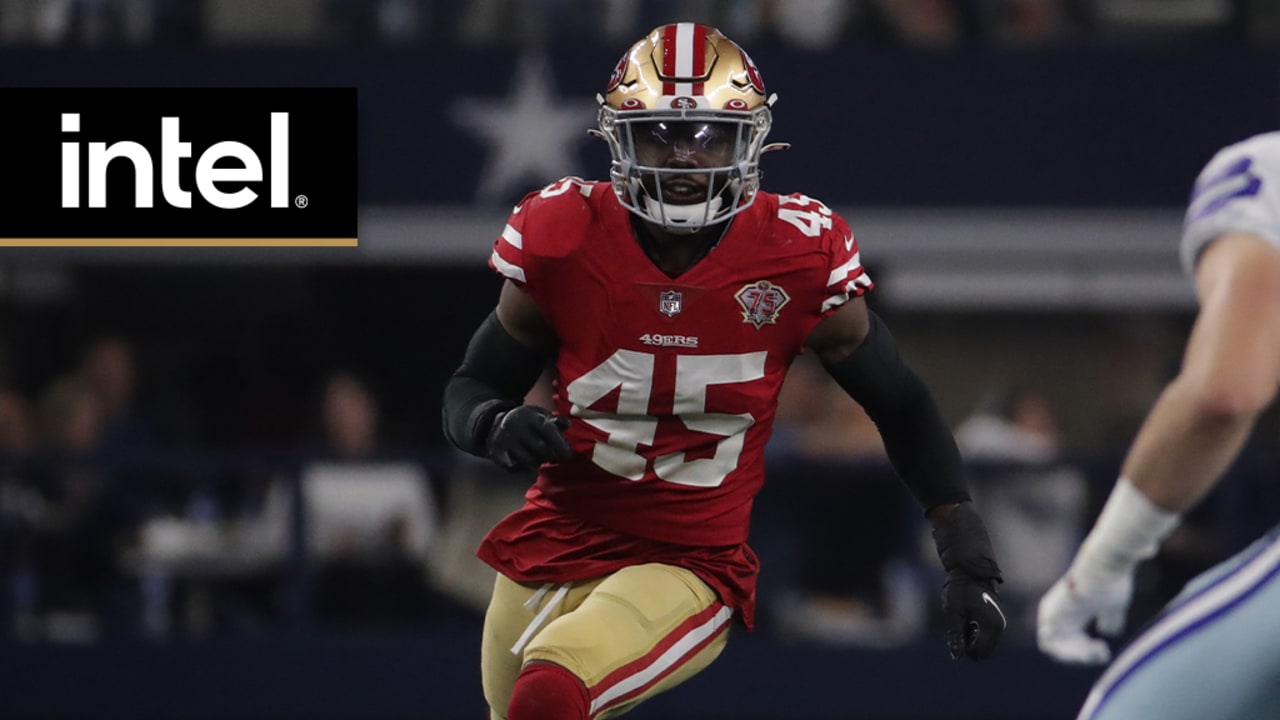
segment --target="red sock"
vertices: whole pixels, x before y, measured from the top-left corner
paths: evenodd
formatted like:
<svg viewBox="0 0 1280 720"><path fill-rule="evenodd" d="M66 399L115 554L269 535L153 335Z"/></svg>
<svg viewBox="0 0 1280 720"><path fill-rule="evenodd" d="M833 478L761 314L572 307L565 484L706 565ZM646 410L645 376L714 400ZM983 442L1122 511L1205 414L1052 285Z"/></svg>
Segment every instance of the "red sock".
<svg viewBox="0 0 1280 720"><path fill-rule="evenodd" d="M534 662L524 667L516 679L507 713L507 720L589 720L589 695L583 682L565 668L549 662Z"/></svg>

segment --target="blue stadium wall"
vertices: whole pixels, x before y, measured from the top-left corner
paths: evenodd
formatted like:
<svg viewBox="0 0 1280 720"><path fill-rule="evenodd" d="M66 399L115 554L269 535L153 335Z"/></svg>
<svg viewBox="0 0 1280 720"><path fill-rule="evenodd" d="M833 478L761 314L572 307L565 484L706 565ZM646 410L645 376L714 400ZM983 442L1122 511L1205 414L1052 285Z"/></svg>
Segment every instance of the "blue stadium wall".
<svg viewBox="0 0 1280 720"><path fill-rule="evenodd" d="M1280 52L1110 49L1007 52L925 52L855 51L807 55L764 49L754 54L771 92L779 93L772 140L794 142L790 152L766 157L768 189L803 192L833 205L907 205L1166 206L1184 203L1192 177L1217 147L1280 126ZM539 57L507 51L451 49L413 51L296 50L86 51L0 50L0 86L355 86L360 92L360 194L366 204L471 204L486 149L461 127L451 109L459 98L500 100L508 95L515 66ZM556 50L545 56L552 70L554 98L564 102L590 102L618 58L612 50ZM584 142L575 161L602 177L608 162L603 142Z"/></svg>
<svg viewBox="0 0 1280 720"><path fill-rule="evenodd" d="M83 647L32 646L19 649L0 645L0 666L5 676L0 715L8 720L49 718L157 720L161 719L206 720L289 718L316 720L479 720L486 716L479 684L479 624L463 623L430 631L363 633L195 643L108 643ZM824 650L783 645L764 636L738 632L716 664L692 681L646 704L631 714L638 720L847 720L1068 720L1074 717L1097 670L1057 667L1027 648L1011 649L982 664L949 661L940 636L918 646L896 651Z"/></svg>

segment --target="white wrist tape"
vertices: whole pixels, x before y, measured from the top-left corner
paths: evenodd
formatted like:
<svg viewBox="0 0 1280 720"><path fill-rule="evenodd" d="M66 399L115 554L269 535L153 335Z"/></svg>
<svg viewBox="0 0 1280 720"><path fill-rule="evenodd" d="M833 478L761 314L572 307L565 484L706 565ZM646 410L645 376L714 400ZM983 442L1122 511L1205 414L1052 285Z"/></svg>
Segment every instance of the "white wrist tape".
<svg viewBox="0 0 1280 720"><path fill-rule="evenodd" d="M1161 543L1179 523L1180 515L1156 506L1126 478L1121 477L1118 481L1092 530L1083 543L1072 565L1073 573L1088 576L1130 574L1138 563L1155 555Z"/></svg>

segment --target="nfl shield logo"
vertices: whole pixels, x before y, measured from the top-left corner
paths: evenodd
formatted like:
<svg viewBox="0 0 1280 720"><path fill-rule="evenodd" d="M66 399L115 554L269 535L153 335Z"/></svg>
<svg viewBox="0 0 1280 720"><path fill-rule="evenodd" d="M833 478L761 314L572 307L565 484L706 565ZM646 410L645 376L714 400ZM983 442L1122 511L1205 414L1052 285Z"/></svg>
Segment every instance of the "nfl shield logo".
<svg viewBox="0 0 1280 720"><path fill-rule="evenodd" d="M659 304L659 308L660 312L668 317L672 317L682 311L682 292L672 290L660 293Z"/></svg>

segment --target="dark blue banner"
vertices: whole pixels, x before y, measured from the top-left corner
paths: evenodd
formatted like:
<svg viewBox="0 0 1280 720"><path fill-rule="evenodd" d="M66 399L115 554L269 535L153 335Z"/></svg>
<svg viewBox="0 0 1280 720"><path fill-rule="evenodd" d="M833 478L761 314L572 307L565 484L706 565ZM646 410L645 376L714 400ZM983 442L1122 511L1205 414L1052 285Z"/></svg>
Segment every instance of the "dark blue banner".
<svg viewBox="0 0 1280 720"><path fill-rule="evenodd" d="M1198 170L1218 146L1280 126L1280 55L1261 51L1092 49L970 53L851 50L803 55L776 49L753 52L769 90L779 95L772 140L793 142L792 150L765 156L766 189L802 192L836 205L1032 205L1077 206L1181 205ZM608 156L603 144L586 135L595 122L594 101L622 50L559 48L546 54L499 50L443 48L393 52L360 50L0 51L0 86L322 86L359 88L360 192L364 203L506 205L530 190L568 173L600 179L607 171Z"/></svg>

